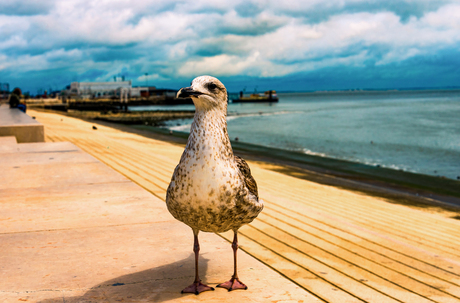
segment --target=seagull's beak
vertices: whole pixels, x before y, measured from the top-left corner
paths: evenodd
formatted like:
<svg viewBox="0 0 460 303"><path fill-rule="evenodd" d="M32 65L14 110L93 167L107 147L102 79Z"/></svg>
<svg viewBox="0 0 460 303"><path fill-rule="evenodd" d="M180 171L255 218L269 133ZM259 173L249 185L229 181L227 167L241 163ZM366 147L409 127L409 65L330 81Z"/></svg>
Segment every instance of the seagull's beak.
<svg viewBox="0 0 460 303"><path fill-rule="evenodd" d="M178 91L177 96L177 98L183 98L196 97L202 94L203 93L194 90L190 87L185 87L187 88L182 88Z"/></svg>

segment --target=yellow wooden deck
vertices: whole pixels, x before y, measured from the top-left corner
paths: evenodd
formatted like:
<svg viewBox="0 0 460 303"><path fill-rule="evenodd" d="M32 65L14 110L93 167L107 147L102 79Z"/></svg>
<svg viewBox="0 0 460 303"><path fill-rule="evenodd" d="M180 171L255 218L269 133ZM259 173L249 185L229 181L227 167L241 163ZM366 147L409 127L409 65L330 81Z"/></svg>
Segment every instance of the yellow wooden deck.
<svg viewBox="0 0 460 303"><path fill-rule="evenodd" d="M321 300L329 302L460 302L460 220L454 218L459 214L434 208L416 208L389 202L383 199L287 176L271 170L269 164L248 162L259 185L260 196L265 202L265 209L254 222L240 229L240 247L247 252L296 283ZM110 166L163 200L173 171L179 160L184 146L156 140L94 123L55 114L29 111L45 126L46 141L70 141L98 159ZM228 233L221 235L230 241L232 235ZM97 126L97 130L92 129L93 124Z"/></svg>

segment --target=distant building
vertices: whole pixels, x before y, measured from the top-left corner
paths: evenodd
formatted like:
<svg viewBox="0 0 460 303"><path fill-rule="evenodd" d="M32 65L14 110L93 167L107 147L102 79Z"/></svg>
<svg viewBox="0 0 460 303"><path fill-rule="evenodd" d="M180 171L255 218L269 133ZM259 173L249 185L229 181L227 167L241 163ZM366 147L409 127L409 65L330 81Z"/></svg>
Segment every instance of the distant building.
<svg viewBox="0 0 460 303"><path fill-rule="evenodd" d="M108 82L73 82L62 91L61 94L65 98L73 98L90 99L105 98L118 99L123 100L133 98L145 98L157 96L168 97L175 97L176 91L168 89L158 89L153 86L139 86L133 87L131 81L121 81L117 78L114 78L118 81Z"/></svg>
<svg viewBox="0 0 460 303"><path fill-rule="evenodd" d="M132 87L131 89L130 96L133 97L147 97L149 96L148 91L149 93L149 87ZM155 87L152 88L155 89Z"/></svg>
<svg viewBox="0 0 460 303"><path fill-rule="evenodd" d="M131 81L119 81L115 82L72 82L68 90L68 94L72 96L77 96L84 99L88 98L97 98L106 96L107 97L117 96L117 92L121 89L126 89L130 91L132 87Z"/></svg>

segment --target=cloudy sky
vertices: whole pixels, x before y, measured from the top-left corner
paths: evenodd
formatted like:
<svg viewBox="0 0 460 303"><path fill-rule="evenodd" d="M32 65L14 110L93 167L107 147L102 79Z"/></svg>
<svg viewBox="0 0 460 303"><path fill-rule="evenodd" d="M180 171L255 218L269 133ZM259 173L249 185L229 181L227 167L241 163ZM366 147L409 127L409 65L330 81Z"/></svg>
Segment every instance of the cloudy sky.
<svg viewBox="0 0 460 303"><path fill-rule="evenodd" d="M219 77L230 91L268 89L305 91L313 90L367 88L415 88L460 86L460 0L290 0L279 1L261 0L197 0L189 1L141 0L0 0L0 82L6 82L34 93L38 90L60 89L74 81L110 81L115 76L124 76L136 85L146 84L175 89L188 84L196 75L208 74Z"/></svg>

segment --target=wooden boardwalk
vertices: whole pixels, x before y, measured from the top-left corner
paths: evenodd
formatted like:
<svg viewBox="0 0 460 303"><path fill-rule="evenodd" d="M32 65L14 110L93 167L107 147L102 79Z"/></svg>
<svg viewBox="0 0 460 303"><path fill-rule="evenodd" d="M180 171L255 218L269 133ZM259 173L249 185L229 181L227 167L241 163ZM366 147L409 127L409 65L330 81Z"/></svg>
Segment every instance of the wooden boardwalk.
<svg viewBox="0 0 460 303"><path fill-rule="evenodd" d="M265 201L265 209L254 222L240 229L241 248L325 302L460 302L460 222L458 214L434 208L416 208L388 202L383 199L295 178L270 170L270 164L248 162L258 183L261 198ZM147 138L143 136L72 118L49 113L31 112L45 127L46 141L69 141L126 176L163 200L173 171L179 160L184 146ZM233 235L226 232L223 237L230 241ZM92 129L93 124L97 126L97 130Z"/></svg>

